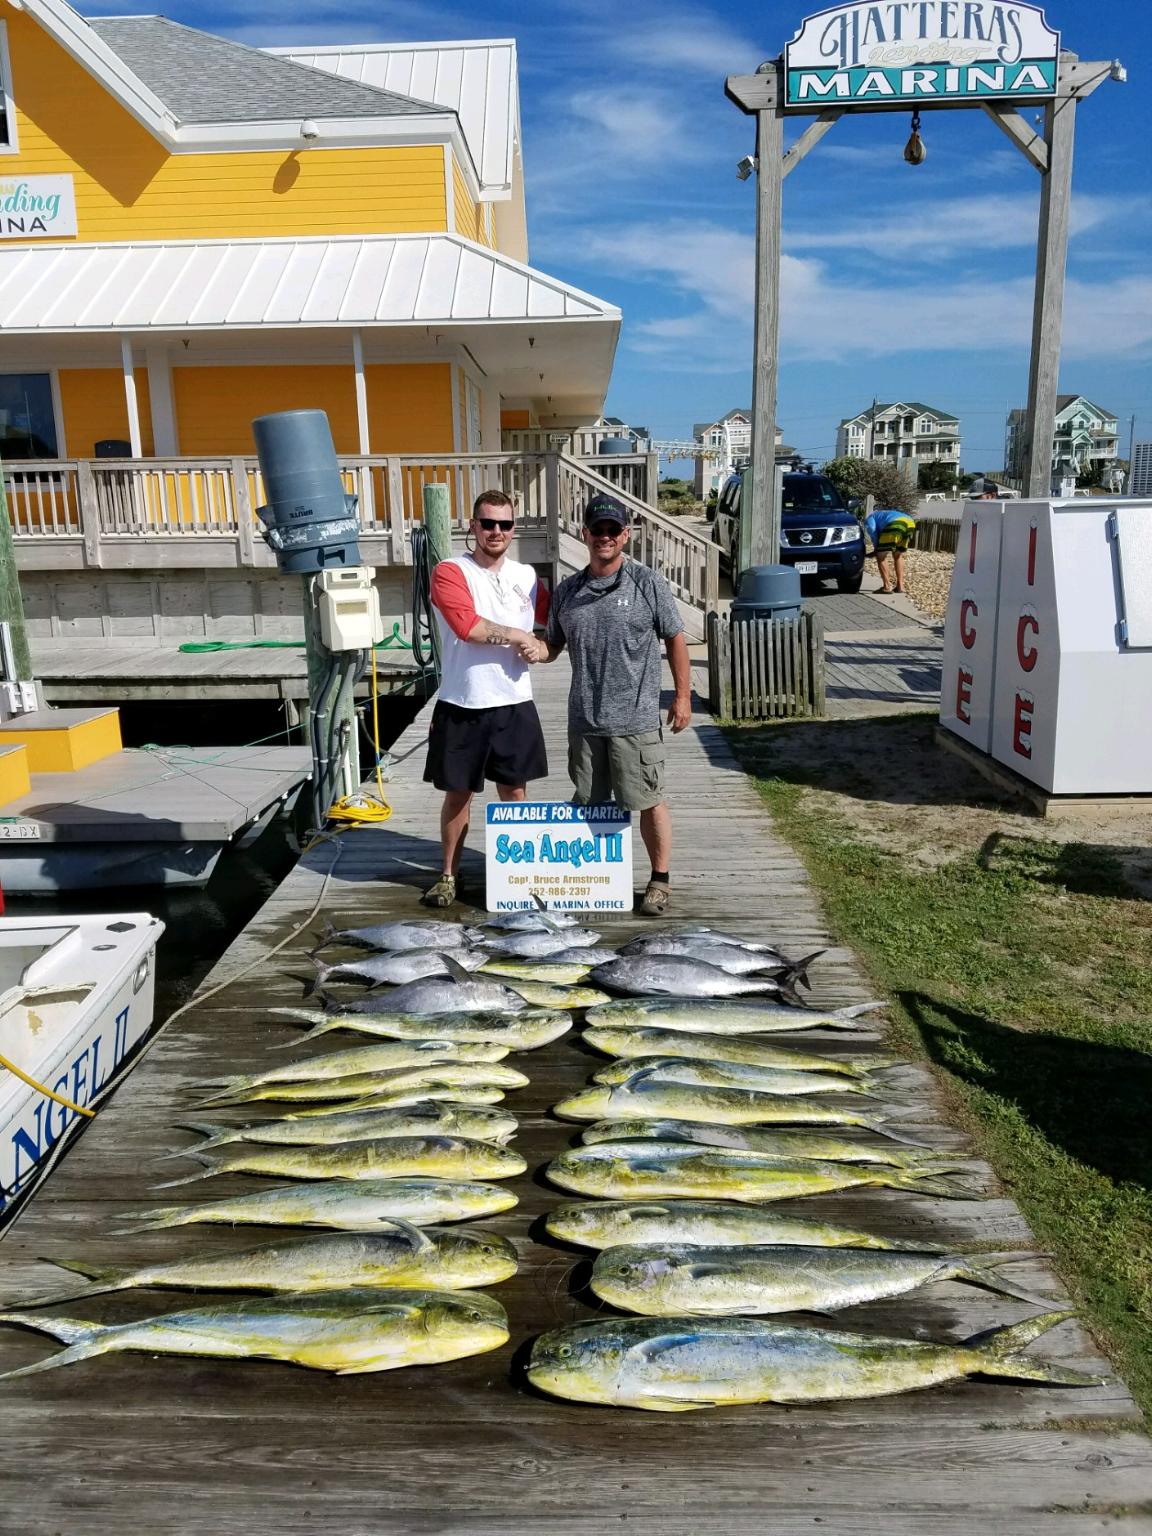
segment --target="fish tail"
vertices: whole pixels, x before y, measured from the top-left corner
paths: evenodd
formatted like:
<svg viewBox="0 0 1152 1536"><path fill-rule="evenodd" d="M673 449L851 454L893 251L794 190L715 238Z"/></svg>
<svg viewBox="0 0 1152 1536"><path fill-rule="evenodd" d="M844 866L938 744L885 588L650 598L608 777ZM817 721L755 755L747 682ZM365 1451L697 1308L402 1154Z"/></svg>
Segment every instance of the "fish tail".
<svg viewBox="0 0 1152 1536"><path fill-rule="evenodd" d="M954 1176L939 1174L936 1169L930 1173L912 1170L889 1170L876 1181L891 1187L918 1193L929 1194L956 1199L985 1199L983 1192L956 1181Z"/></svg>
<svg viewBox="0 0 1152 1536"><path fill-rule="evenodd" d="M32 1330L45 1333L67 1345L86 1344L97 1338L106 1331L105 1325L74 1319L30 1316L22 1311L0 1312L0 1323L26 1327Z"/></svg>
<svg viewBox="0 0 1152 1536"><path fill-rule="evenodd" d="M202 1135L209 1139L198 1144L195 1150L201 1152L232 1141L242 1139L242 1129L213 1122L195 1121L178 1122L177 1128L191 1131ZM164 1155L161 1161L189 1156L187 1148Z"/></svg>
<svg viewBox="0 0 1152 1536"><path fill-rule="evenodd" d="M853 1021L864 1014L886 1008L887 1004L883 1002L876 1001L848 1006L837 1009L825 1022L824 1027L849 1030L856 1027Z"/></svg>
<svg viewBox="0 0 1152 1536"><path fill-rule="evenodd" d="M61 1269L79 1274L93 1281L91 1285L72 1291L38 1298L24 1304L31 1307L37 1307L69 1303L95 1296L129 1288L133 1271L127 1268L95 1266L81 1261L61 1259L44 1259L43 1261Z"/></svg>
<svg viewBox="0 0 1152 1536"><path fill-rule="evenodd" d="M337 941L339 936L337 931L330 920L326 920L318 932L313 934L315 942L312 949L309 953L310 957L314 955L321 949Z"/></svg>
<svg viewBox="0 0 1152 1536"><path fill-rule="evenodd" d="M316 968L314 975L303 975L292 972L287 973L289 979L300 982L302 986L302 998L307 999L312 998L324 983L330 968L313 958L313 963Z"/></svg>
<svg viewBox="0 0 1152 1536"><path fill-rule="evenodd" d="M157 1230L190 1224L195 1220L194 1211L187 1207L175 1206L155 1208L140 1214L140 1218L129 1227L115 1230L111 1235L128 1235L146 1231ZM134 1213L122 1213L122 1219Z"/></svg>
<svg viewBox="0 0 1152 1536"><path fill-rule="evenodd" d="M885 1116L862 1117L852 1120L853 1124L901 1144L925 1150L933 1150L929 1145L899 1133L891 1128L889 1118Z"/></svg>
<svg viewBox="0 0 1152 1536"><path fill-rule="evenodd" d="M17 1379L75 1363L105 1353L108 1348L99 1338L89 1341L75 1344L56 1354L30 1365L0 1374L0 1381Z"/></svg>
<svg viewBox="0 0 1152 1536"><path fill-rule="evenodd" d="M1031 1380L1056 1384L1086 1386L1102 1385L1102 1379L1067 1367L1026 1356L1022 1352L1026 1346L1052 1328L1074 1316L1070 1309L1042 1313L1013 1325L979 1333L963 1341L960 1348L972 1351L977 1358L974 1369L985 1375L1008 1379Z"/></svg>
<svg viewBox="0 0 1152 1536"><path fill-rule="evenodd" d="M797 982L810 991L811 985L808 974L808 967L825 953L825 949L821 948L784 967L778 974L777 979L782 991L786 987L791 991Z"/></svg>
<svg viewBox="0 0 1152 1536"><path fill-rule="evenodd" d="M276 1018L317 1027L324 1022L315 1008L307 1009L293 1006L271 1008L267 1011Z"/></svg>
<svg viewBox="0 0 1152 1536"><path fill-rule="evenodd" d="M204 1155L200 1149L188 1150L184 1155L200 1163L208 1171L200 1171L178 1179L151 1186L154 1190L175 1187L207 1178L217 1171L211 1158Z"/></svg>
<svg viewBox="0 0 1152 1536"><path fill-rule="evenodd" d="M1008 1253L972 1256L958 1262L951 1277L967 1281L1043 1308L1051 1308L1052 1297L1043 1296L1011 1282L999 1275L998 1269L1005 1264L1035 1259L1036 1255L1030 1252Z"/></svg>

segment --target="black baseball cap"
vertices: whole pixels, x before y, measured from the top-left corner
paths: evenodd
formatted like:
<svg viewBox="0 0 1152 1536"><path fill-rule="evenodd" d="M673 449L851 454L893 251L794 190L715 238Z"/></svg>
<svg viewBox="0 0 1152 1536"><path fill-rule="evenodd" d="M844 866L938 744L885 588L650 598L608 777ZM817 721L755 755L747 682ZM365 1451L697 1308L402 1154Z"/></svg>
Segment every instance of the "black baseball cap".
<svg viewBox="0 0 1152 1536"><path fill-rule="evenodd" d="M586 505L583 517L584 526L589 527L600 521L609 521L615 523L622 528L630 527L630 515L626 506L616 498L606 493L596 493Z"/></svg>

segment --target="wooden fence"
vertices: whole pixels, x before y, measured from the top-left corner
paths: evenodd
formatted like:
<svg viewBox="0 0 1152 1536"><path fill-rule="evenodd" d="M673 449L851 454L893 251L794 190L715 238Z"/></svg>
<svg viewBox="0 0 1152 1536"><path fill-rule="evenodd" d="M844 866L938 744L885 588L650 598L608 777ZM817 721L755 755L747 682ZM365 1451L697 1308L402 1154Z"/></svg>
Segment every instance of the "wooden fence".
<svg viewBox="0 0 1152 1536"><path fill-rule="evenodd" d="M796 619L764 619L731 621L712 612L707 620L710 704L714 712L723 718L739 720L822 716L825 711L825 659L823 626L819 618L805 609Z"/></svg>
<svg viewBox="0 0 1152 1536"><path fill-rule="evenodd" d="M957 547L960 525L959 519L936 519L918 515L916 532L913 547L921 551L954 553Z"/></svg>

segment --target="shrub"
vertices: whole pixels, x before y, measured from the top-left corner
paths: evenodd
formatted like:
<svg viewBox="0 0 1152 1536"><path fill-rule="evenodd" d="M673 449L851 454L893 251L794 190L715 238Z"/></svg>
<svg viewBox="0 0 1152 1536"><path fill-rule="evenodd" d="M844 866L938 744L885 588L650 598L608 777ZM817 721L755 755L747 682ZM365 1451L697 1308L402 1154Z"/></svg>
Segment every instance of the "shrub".
<svg viewBox="0 0 1152 1536"><path fill-rule="evenodd" d="M891 508L910 514L915 511L919 498L917 490L895 464L877 460L844 457L825 462L822 472L830 478L842 495L863 498L872 494L878 507Z"/></svg>

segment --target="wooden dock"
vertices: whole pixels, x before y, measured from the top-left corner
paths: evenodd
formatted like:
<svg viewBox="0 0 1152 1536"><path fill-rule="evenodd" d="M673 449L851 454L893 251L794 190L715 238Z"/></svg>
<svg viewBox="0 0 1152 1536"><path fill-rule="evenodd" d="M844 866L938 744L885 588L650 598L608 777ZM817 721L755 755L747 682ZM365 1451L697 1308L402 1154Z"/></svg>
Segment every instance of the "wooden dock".
<svg viewBox="0 0 1152 1536"><path fill-rule="evenodd" d="M529 1339L563 1321L591 1316L579 1254L542 1240L538 1219L562 1198L537 1171L572 1139L573 1127L550 1119L548 1106L586 1081L596 1059L572 1036L515 1059L533 1082L509 1098L530 1172L512 1183L521 1205L487 1224L515 1240L523 1261L519 1275L493 1291L508 1309L513 1341L502 1351L444 1366L341 1379L278 1365L117 1355L0 1386L5 1468L0 1527L5 1536L319 1536L519 1536L590 1536L616 1529L660 1536L808 1536L1081 1536L1098 1531L1147 1532L1152 1451L1130 1398L1079 1326L1061 1324L1035 1352L1107 1377L1107 1385L1084 1390L973 1380L917 1394L863 1402L654 1415L550 1401L526 1388L520 1372ZM310 854L235 943L210 982L258 964L232 987L182 1018L135 1071L0 1245L0 1293L6 1305L55 1287L58 1274L37 1260L52 1255L118 1266L272 1239L272 1230L199 1227L115 1237L133 1210L260 1187L236 1176L157 1195L149 1187L191 1165L153 1160L195 1139L179 1129L203 1079L264 1067L290 1027L269 1017L269 1004L298 1000L305 939L267 963L260 956L306 918L323 890L323 916L363 922L415 912L415 894L437 866L437 797L421 783L426 712L396 744L390 823L351 834ZM830 946L812 972L818 1002L864 1000L869 990L853 956L835 945L799 860L776 836L761 801L705 715L670 745L670 781L677 836L672 917L704 919L804 951ZM1002 1250L1033 1246L1020 1212L985 1170L988 1198L968 1203L871 1190L795 1203L792 1209L901 1236ZM1031 1314L1028 1305L949 1283L904 1300L841 1313L845 1328L951 1340ZM909 1067L891 1074L892 1108L931 1143L963 1149L929 1073ZM564 663L540 671L538 693L556 772L541 791L564 797ZM89 1302L83 1313L107 1321L160 1313L185 1303L171 1293L139 1292ZM34 1334L0 1328L0 1368L26 1365L59 1347ZM1066 1295L1040 1256L1013 1269L1015 1279L1062 1305ZM604 922L608 942L633 934L641 919ZM354 1043L353 1036L331 1035L313 1050ZM829 1050L858 1048L843 1036L826 1038ZM479 817L469 865L479 869Z"/></svg>

